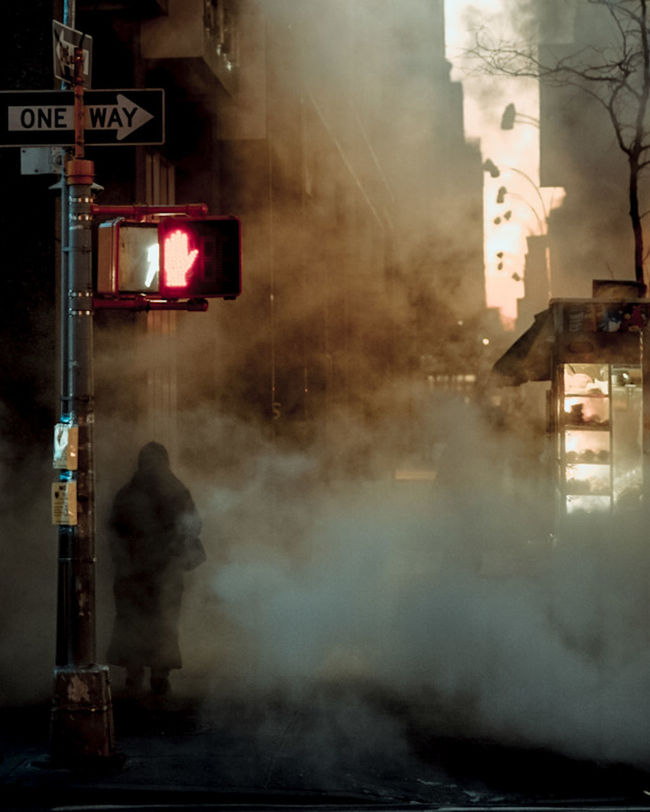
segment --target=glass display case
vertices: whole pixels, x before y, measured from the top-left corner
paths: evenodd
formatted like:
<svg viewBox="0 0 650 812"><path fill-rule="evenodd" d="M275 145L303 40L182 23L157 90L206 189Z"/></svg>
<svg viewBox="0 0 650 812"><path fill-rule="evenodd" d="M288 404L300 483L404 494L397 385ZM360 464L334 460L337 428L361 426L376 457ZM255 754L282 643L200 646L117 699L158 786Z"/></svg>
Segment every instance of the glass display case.
<svg viewBox="0 0 650 812"><path fill-rule="evenodd" d="M503 384L518 386L523 383L549 381L551 386L547 393L549 454L540 454L554 491L556 532L561 536L567 529L562 523L570 516L593 515L598 523L607 514L618 516L623 511L643 516L644 501L650 509L650 299L646 297L645 286L632 281L594 280L592 299L552 299L547 310L535 315L535 321L493 366L494 378Z"/></svg>
<svg viewBox="0 0 650 812"><path fill-rule="evenodd" d="M626 365L606 363L565 363L559 365L558 430L557 434L558 496L563 514L604 512L638 506L641 497L642 481L642 392L640 365Z"/></svg>

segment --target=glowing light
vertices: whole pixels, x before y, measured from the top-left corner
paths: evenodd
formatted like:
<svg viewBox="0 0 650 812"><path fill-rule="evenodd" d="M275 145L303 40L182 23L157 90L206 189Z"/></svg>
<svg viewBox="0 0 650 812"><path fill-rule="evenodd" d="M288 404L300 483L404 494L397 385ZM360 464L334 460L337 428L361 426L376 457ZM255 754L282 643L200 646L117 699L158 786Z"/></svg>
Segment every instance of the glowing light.
<svg viewBox="0 0 650 812"><path fill-rule="evenodd" d="M158 243L150 245L147 251L147 273L145 279L145 287L150 288L154 283L159 272L159 247Z"/></svg>
<svg viewBox="0 0 650 812"><path fill-rule="evenodd" d="M186 285L193 265L198 255L198 249L189 250L188 234L178 228L165 238L164 249L164 259L166 280L169 287L182 287Z"/></svg>
<svg viewBox="0 0 650 812"><path fill-rule="evenodd" d="M604 463L609 462L610 432L595 432L583 430L568 430L565 435L565 445L568 462L599 462Z"/></svg>
<svg viewBox="0 0 650 812"><path fill-rule="evenodd" d="M463 83L466 137L479 140L488 175L484 175L484 259L486 304L500 310L503 321L514 325L518 312L517 300L525 295L524 280L528 237L540 232L539 220L530 209L539 205L538 195L542 195L547 204L548 191L539 188L539 128L515 126L505 132L501 127L502 115L508 104L514 104L516 110L536 119L539 115L539 93L536 80L522 77L500 77L498 81L490 76L477 74L462 54L474 44L474 28L485 25L496 37L516 40L518 36L509 5L505 0L446 0L445 9L447 53L452 66L453 78ZM504 182L499 176L498 167L514 167L532 179L533 187L523 181L522 176L508 177L507 188L515 202L507 201L512 210L508 220L501 209L506 196L500 190ZM540 309L547 303L540 302Z"/></svg>

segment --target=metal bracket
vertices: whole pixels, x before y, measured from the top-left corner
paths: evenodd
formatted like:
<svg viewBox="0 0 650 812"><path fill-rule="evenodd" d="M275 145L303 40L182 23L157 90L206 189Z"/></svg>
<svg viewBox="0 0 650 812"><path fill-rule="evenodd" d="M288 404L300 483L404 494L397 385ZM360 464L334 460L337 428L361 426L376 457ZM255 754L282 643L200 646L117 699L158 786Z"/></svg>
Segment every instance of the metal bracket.
<svg viewBox="0 0 650 812"><path fill-rule="evenodd" d="M93 313L93 293L89 291L69 291L68 294L69 301L68 314L72 316L91 316ZM73 304L78 304L78 307L74 307Z"/></svg>
<svg viewBox="0 0 650 812"><path fill-rule="evenodd" d="M93 302L95 310L124 310L140 312L146 312L156 310L182 310L192 312L204 312L208 310L208 300L201 298L195 298L187 300L174 300L150 298L145 295L137 295L130 296L122 296L118 298L114 298L95 296Z"/></svg>
<svg viewBox="0 0 650 812"><path fill-rule="evenodd" d="M91 214L96 217L108 216L113 217L119 216L140 219L144 219L149 216L172 214L184 214L190 217L207 217L209 209L206 203L189 203L191 204L168 205L113 205L91 204Z"/></svg>

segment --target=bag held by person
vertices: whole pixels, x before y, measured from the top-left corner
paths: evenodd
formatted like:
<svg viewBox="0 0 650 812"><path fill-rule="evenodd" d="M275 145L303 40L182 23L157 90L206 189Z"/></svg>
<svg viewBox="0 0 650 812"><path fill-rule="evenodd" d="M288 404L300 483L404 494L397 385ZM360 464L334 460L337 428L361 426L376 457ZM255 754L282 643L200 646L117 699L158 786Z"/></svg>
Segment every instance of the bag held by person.
<svg viewBox="0 0 650 812"><path fill-rule="evenodd" d="M185 570L192 570L194 569L206 561L207 555L204 547L199 537L191 537L185 541L184 560L184 566Z"/></svg>

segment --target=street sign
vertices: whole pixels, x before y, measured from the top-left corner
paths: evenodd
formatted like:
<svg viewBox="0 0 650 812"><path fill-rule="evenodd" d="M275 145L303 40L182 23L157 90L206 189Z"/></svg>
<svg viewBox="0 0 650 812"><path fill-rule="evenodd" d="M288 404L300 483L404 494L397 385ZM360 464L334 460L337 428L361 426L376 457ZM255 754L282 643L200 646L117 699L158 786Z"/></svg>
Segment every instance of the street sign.
<svg viewBox="0 0 650 812"><path fill-rule="evenodd" d="M52 22L53 44L54 76L73 85L75 79L74 58L76 48L81 48L83 52L83 84L85 88L90 88L91 84L92 56L92 37L84 34L57 21Z"/></svg>
<svg viewBox="0 0 650 812"><path fill-rule="evenodd" d="M164 89L120 89L116 90L91 90L84 93L85 117L84 141L87 146L141 145L163 144L165 130ZM0 91L0 146L66 146L74 144L74 95L73 91Z"/></svg>

